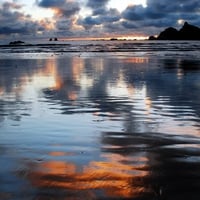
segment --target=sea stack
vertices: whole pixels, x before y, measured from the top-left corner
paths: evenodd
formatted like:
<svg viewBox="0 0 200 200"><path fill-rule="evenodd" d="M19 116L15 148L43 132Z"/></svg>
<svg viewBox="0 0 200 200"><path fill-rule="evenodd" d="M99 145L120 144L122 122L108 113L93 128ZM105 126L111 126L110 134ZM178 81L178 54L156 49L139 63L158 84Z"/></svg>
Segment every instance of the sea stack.
<svg viewBox="0 0 200 200"><path fill-rule="evenodd" d="M170 27L161 32L157 38L153 36L151 36L150 35L149 40L200 40L200 28L196 26L192 25L187 22L185 22L183 26L180 30L178 30L172 27Z"/></svg>

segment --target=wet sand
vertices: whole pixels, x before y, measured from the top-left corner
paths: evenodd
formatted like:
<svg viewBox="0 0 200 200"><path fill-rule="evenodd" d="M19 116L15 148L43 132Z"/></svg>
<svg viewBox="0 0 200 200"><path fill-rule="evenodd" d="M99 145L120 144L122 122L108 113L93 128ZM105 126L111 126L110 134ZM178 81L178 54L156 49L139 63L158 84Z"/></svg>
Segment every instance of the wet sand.
<svg viewBox="0 0 200 200"><path fill-rule="evenodd" d="M188 52L174 56L160 56L143 52L135 55L127 53L69 53L16 53L3 55L0 60L0 199L7 200L46 200L54 199L58 200L71 199L132 199L142 200L153 199L198 199L200 194L200 178L199 173L200 163L200 59L195 51L193 57L186 56Z"/></svg>

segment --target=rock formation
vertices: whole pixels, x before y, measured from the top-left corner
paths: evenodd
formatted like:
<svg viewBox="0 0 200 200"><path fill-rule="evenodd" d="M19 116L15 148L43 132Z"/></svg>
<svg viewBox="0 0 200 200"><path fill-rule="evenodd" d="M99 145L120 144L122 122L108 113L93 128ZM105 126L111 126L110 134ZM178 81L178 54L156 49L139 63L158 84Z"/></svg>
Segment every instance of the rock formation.
<svg viewBox="0 0 200 200"><path fill-rule="evenodd" d="M153 36L151 36L150 35L149 40L200 40L200 28L199 28L196 26L190 24L186 22L185 22L183 26L180 30L176 30L175 28L171 27L168 28L161 32L157 38Z"/></svg>
<svg viewBox="0 0 200 200"><path fill-rule="evenodd" d="M9 43L9 45L24 45L25 43L25 42L18 40L20 41L14 41Z"/></svg>

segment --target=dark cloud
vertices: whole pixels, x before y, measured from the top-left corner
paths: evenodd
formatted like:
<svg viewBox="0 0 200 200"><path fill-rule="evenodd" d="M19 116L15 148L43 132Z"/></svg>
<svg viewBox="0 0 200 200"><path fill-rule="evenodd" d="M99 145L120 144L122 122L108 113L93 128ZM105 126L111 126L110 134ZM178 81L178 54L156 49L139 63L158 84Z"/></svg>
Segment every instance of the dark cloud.
<svg viewBox="0 0 200 200"><path fill-rule="evenodd" d="M161 11L164 12L174 13L181 12L194 12L198 10L200 5L200 1L198 0L189 0L191 1L185 0L177 0L170 3L168 0L162 0L164 1L156 0L147 0L147 8L149 8L155 12Z"/></svg>
<svg viewBox="0 0 200 200"><path fill-rule="evenodd" d="M0 29L0 34L5 35L17 34L24 35L32 35L36 34L37 31L41 31L43 30L44 32L44 28L40 27L39 27L37 23L27 23L23 24L19 22L14 25L15 26L10 27L6 26L1 26Z"/></svg>
<svg viewBox="0 0 200 200"><path fill-rule="evenodd" d="M112 23L120 20L121 17L119 12L115 9L109 9L107 13L107 14L101 16L101 21L103 21L103 23Z"/></svg>
<svg viewBox="0 0 200 200"><path fill-rule="evenodd" d="M101 8L95 8L97 9L93 10L92 16L103 15L107 14L107 10L103 7L99 7Z"/></svg>
<svg viewBox="0 0 200 200"><path fill-rule="evenodd" d="M89 16L87 17L82 21L82 25L86 27L89 26L99 25L103 22L100 21L100 18L96 17Z"/></svg>
<svg viewBox="0 0 200 200"><path fill-rule="evenodd" d="M80 6L78 2L77 1L63 0L42 0L37 2L38 6L45 8L51 8L56 10L57 11L56 14L61 16L70 17L74 15L80 11Z"/></svg>
<svg viewBox="0 0 200 200"><path fill-rule="evenodd" d="M92 14L93 16L98 15L107 15L108 10L107 7L106 7L109 1L110 0L100 0L102 1L96 0L88 0L87 5L90 9L91 8L93 13Z"/></svg>
<svg viewBox="0 0 200 200"><path fill-rule="evenodd" d="M121 23L124 28L127 29L133 29L138 28L138 27L137 23L130 21L124 21Z"/></svg>
<svg viewBox="0 0 200 200"><path fill-rule="evenodd" d="M72 21L70 20L66 20L62 19L64 20L59 20L56 24L56 35L63 36L63 37L66 36L73 36L75 35L72 30Z"/></svg>
<svg viewBox="0 0 200 200"><path fill-rule="evenodd" d="M32 21L30 15L25 15L24 13L20 12L20 10L22 7L23 6L15 3L7 2L6 2L1 5L0 6L0 34L3 35L7 36L12 35L33 35L37 33L37 31L45 30L44 29L44 28L37 23Z"/></svg>
<svg viewBox="0 0 200 200"><path fill-rule="evenodd" d="M101 32L104 31L105 31L106 26L107 28L109 27L108 24L112 24L114 28L114 24L120 20L120 12L115 9L102 9L101 12L97 13L99 14L94 16L89 16L83 19L80 19L78 23L87 29L91 29L98 25L101 25Z"/></svg>
<svg viewBox="0 0 200 200"><path fill-rule="evenodd" d="M200 17L199 11L200 7L200 1L198 0L178 0L169 3L169 0L147 0L147 7L144 7L140 5L130 6L126 8L127 9L123 11L122 16L124 18L125 22L123 22L124 27L127 28L131 28L132 22L139 24L140 24L141 27L146 27L150 26L159 27L173 26L177 26L177 22L180 18L186 21L190 20L190 23L196 22L198 17Z"/></svg>
<svg viewBox="0 0 200 200"><path fill-rule="evenodd" d="M88 0L87 6L93 8L93 9L97 9L101 7L105 7L109 1L110 0Z"/></svg>
<svg viewBox="0 0 200 200"><path fill-rule="evenodd" d="M127 7L127 8L122 14L123 18L131 21L143 20L145 15L146 15L146 10L143 6L139 5L137 6L131 6Z"/></svg>
<svg viewBox="0 0 200 200"><path fill-rule="evenodd" d="M74 15L80 11L80 8L78 4L73 2L69 3L68 5L64 5L66 6L62 8L58 8L58 9L59 12L57 12L63 16L68 17L70 17Z"/></svg>
<svg viewBox="0 0 200 200"><path fill-rule="evenodd" d="M64 3L67 1L63 0L40 0L42 1L37 1L38 6L48 8L57 7L61 7L66 4Z"/></svg>

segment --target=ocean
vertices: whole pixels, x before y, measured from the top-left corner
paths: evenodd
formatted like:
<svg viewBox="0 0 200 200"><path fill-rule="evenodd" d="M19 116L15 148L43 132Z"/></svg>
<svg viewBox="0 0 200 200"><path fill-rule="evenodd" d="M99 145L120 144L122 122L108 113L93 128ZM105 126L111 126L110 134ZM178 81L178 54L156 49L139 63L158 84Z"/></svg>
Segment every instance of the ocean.
<svg viewBox="0 0 200 200"><path fill-rule="evenodd" d="M18 46L0 45L0 200L61 200L70 199L77 200L132 199L136 200L169 199L198 199L200 195L200 79L200 41L59 41L28 44Z"/></svg>

